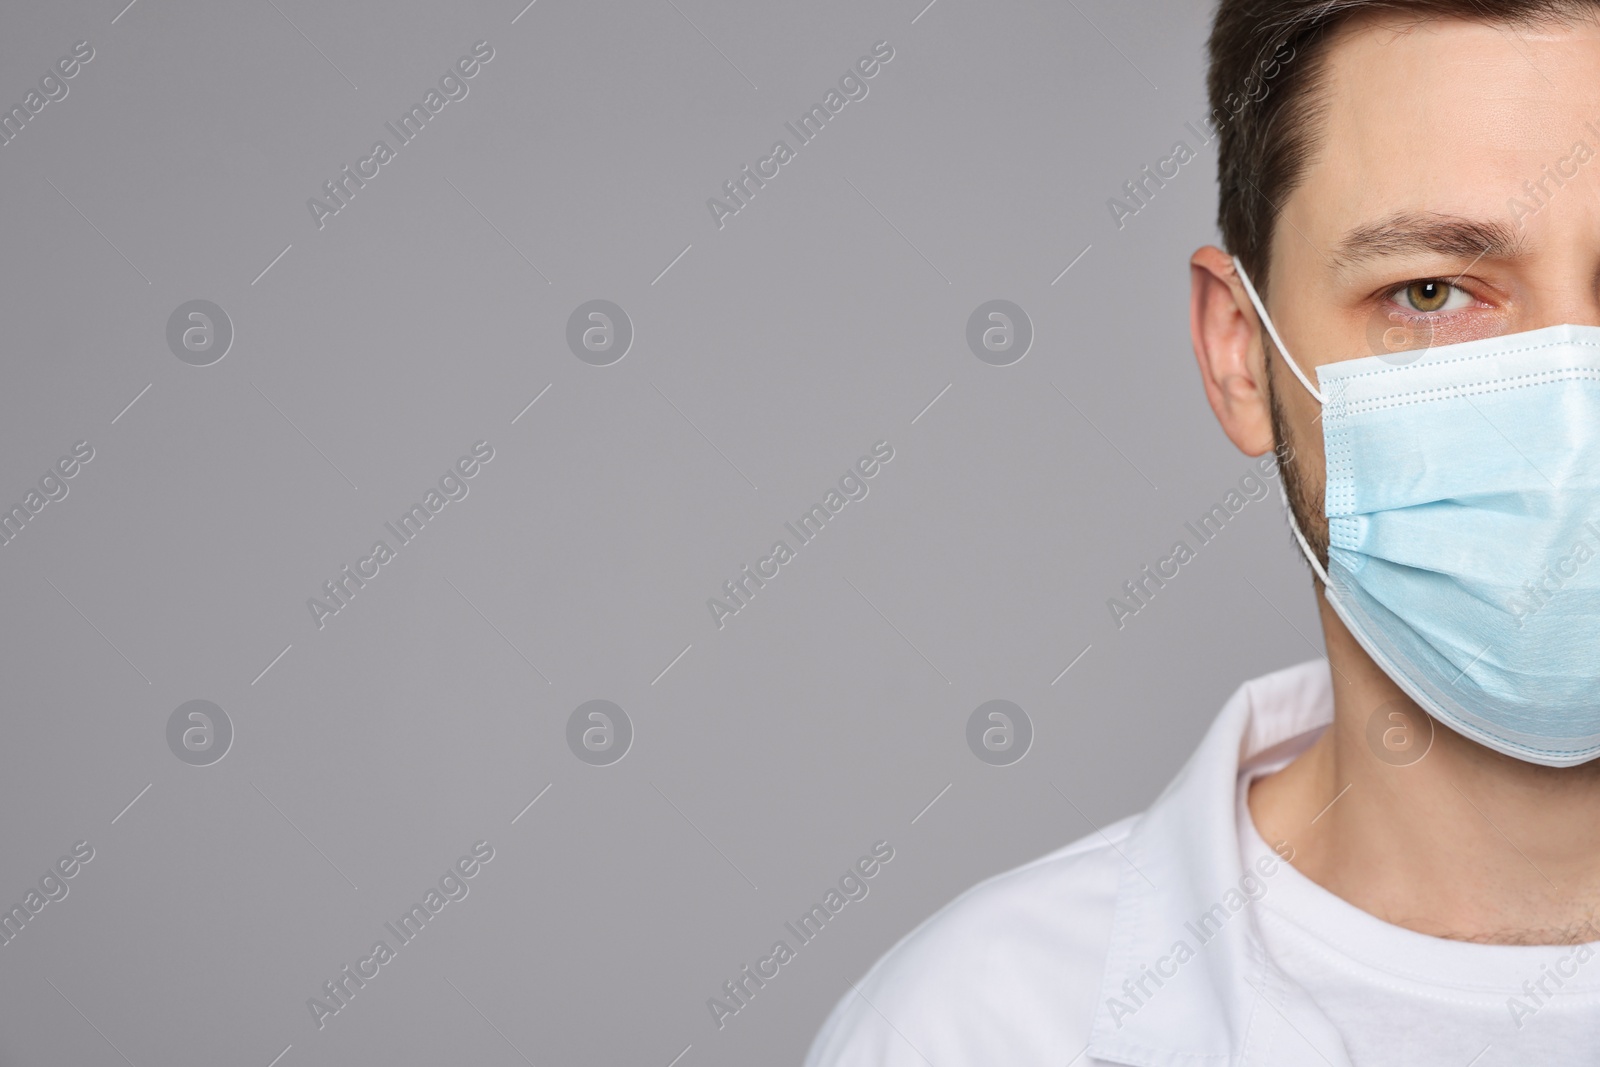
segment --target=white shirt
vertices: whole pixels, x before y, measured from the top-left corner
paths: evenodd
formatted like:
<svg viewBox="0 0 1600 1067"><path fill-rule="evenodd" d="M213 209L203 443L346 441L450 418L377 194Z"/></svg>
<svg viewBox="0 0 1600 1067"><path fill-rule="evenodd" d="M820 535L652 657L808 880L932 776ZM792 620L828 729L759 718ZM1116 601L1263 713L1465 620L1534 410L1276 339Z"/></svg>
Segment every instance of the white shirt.
<svg viewBox="0 0 1600 1067"><path fill-rule="evenodd" d="M1256 833L1242 800L1249 778L1281 766L1311 743L1333 718L1328 663L1316 660L1248 682L1229 699L1192 757L1149 810L970 889L907 936L839 1001L813 1043L805 1067L1094 1067L1103 1063L1151 1067L1345 1067L1594 1063L1600 1055L1600 946L1508 946L1453 942L1392 926L1332 895L1283 862Z"/></svg>

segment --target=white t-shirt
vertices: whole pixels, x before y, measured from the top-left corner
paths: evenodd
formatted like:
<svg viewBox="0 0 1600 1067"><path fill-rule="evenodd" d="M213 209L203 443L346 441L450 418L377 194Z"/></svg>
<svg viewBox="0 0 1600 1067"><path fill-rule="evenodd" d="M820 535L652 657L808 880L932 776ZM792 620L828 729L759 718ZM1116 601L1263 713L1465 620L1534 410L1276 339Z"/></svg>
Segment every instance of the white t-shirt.
<svg viewBox="0 0 1600 1067"><path fill-rule="evenodd" d="M1538 1067L1600 1064L1600 945L1521 947L1457 943L1394 927L1331 895L1267 851L1244 805L1244 782L1302 752L1334 719L1331 670L1320 659L1251 680L1230 697L1190 760L1144 814L1095 829L1071 845L975 886L912 931L857 982L841 983L841 998L813 1043L806 1067L1381 1067Z"/></svg>
<svg viewBox="0 0 1600 1067"><path fill-rule="evenodd" d="M1290 865L1283 863L1254 907L1263 942L1275 963L1309 995L1340 1033L1354 1067L1497 1067L1600 1062L1600 942L1566 946L1522 946L1472 943L1429 936L1377 919L1318 885ZM1240 848L1245 865L1274 854L1256 830L1245 797L1251 775L1241 776L1238 806Z"/></svg>

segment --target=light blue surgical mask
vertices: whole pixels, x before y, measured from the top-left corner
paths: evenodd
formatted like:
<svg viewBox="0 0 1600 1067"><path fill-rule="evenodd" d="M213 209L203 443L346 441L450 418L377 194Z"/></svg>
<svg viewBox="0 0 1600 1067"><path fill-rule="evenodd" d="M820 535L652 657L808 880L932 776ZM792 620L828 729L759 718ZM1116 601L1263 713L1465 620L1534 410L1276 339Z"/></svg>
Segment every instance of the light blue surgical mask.
<svg viewBox="0 0 1600 1067"><path fill-rule="evenodd" d="M1510 757L1548 766L1572 766L1600 755L1600 327L1567 324L1410 352L1316 366L1317 388L1291 357L1237 257L1234 265L1261 320L1294 374L1323 406L1329 552L1325 571L1289 512L1300 547L1324 583L1327 600L1367 653L1421 708L1460 733Z"/></svg>

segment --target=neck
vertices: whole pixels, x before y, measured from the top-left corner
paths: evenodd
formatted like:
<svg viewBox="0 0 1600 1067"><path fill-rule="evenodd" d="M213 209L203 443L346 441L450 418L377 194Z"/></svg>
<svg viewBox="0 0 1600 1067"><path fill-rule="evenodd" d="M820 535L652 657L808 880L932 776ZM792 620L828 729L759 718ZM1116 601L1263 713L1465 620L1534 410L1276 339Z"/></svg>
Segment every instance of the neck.
<svg viewBox="0 0 1600 1067"><path fill-rule="evenodd" d="M1426 716L1363 651L1328 604L1319 585L1317 595L1333 682L1335 720L1316 742L1282 770L1253 782L1248 800L1252 816L1265 841L1289 841L1295 867L1323 888L1386 922L1429 935L1467 941L1524 944L1565 944L1600 940L1600 759L1574 768L1548 768L1504 756L1462 736ZM1382 723L1368 730L1375 715Z"/></svg>

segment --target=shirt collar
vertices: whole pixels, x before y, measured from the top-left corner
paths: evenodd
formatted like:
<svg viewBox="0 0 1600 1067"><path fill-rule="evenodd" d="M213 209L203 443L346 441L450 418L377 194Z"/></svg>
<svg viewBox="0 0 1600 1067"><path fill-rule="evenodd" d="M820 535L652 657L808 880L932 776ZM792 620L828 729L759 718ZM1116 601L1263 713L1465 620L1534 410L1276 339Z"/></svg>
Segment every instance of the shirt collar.
<svg viewBox="0 0 1600 1067"><path fill-rule="evenodd" d="M1119 845L1123 859L1108 956L1087 1053L1100 1060L1151 1067L1215 1067L1223 1063L1341 1063L1342 1042L1298 986L1272 966L1263 947L1249 902L1268 888L1271 878L1243 870L1237 830L1237 782L1241 769L1280 759L1309 743L1334 717L1328 661L1318 659L1247 682L1229 698L1192 757Z"/></svg>

